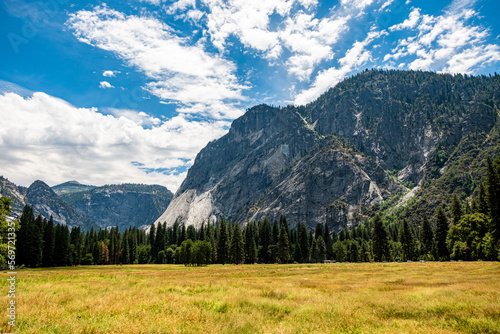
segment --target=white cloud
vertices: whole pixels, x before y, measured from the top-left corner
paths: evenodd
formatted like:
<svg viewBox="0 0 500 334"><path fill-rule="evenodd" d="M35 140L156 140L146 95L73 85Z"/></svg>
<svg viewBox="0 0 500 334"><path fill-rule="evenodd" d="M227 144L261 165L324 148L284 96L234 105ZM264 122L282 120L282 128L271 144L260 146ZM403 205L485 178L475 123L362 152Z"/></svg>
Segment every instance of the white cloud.
<svg viewBox="0 0 500 334"><path fill-rule="evenodd" d="M288 15L295 0L264 0L242 1L232 0L225 2L218 0L201 0L209 9L207 16L207 28L212 42L219 50L223 51L226 46L226 39L231 35L237 36L245 46L253 48L260 51L265 51L272 48L273 45L279 44L276 32L269 31L270 17L273 13L282 16Z"/></svg>
<svg viewBox="0 0 500 334"><path fill-rule="evenodd" d="M146 85L149 92L163 99L174 100L188 105L201 103L205 104L218 103L222 101L243 101L242 91L250 87L239 84L235 74L236 66L230 61L204 51L202 43L192 46L189 39L177 36L174 30L166 24L154 18L147 17L129 16L106 7L98 7L91 11L83 10L71 15L67 23L80 41L114 53L125 61L130 66L136 67L152 80Z"/></svg>
<svg viewBox="0 0 500 334"><path fill-rule="evenodd" d="M343 5L341 6L347 7L351 9L363 10L364 9L372 4L373 4L374 0L342 0L339 2Z"/></svg>
<svg viewBox="0 0 500 334"><path fill-rule="evenodd" d="M103 88L104 89L109 88L113 88L115 87L108 82L106 81L101 81L99 85L99 88Z"/></svg>
<svg viewBox="0 0 500 334"><path fill-rule="evenodd" d="M300 80L307 80L316 66L322 61L331 59L335 56L331 48L338 40L343 33L349 29L347 23L351 16L343 16L336 18L325 18L321 20L316 19L313 15L303 13L299 13L286 21L286 28L281 32L280 36L284 44L293 54L286 63L289 68L289 73L294 74Z"/></svg>
<svg viewBox="0 0 500 334"><path fill-rule="evenodd" d="M126 119L131 120L138 125L144 127L151 127L159 125L161 122L161 120L146 113L145 112L127 109L107 108L103 110L109 113L117 118L123 117Z"/></svg>
<svg viewBox="0 0 500 334"><path fill-rule="evenodd" d="M156 5L160 5L161 3L167 1L165 0L138 0L141 2L150 3L148 4Z"/></svg>
<svg viewBox="0 0 500 334"><path fill-rule="evenodd" d="M209 141L217 138L226 133L229 125L227 121L197 122L190 121L181 115L163 122L144 113L127 110L111 110L115 115L103 115L94 108L76 108L66 102L43 93L34 93L31 98L24 98L14 93L0 94L0 116L2 123L0 130L0 172L18 184L27 185L37 179L42 179L52 185L74 179L84 183L97 185L128 182L165 185L174 192L186 176L185 168L191 164L196 155ZM145 120L150 121L149 128L143 128ZM161 172L167 168L167 174Z"/></svg>
<svg viewBox="0 0 500 334"><path fill-rule="evenodd" d="M213 44L223 53L226 49L226 44L229 36L236 36L246 47L261 53L263 57L274 63L287 49L290 53L284 61L290 74L303 81L308 79L316 66L323 61L332 59L334 55L332 47L349 28L346 22L353 17L353 13L359 14L359 10L374 2L372 0L352 1L344 1L341 13L322 18L318 18L311 12L317 5L317 1L277 0L234 1L202 0L210 8L207 17L207 30ZM271 25L271 18L272 14L279 23ZM302 6L302 9L292 11L293 6Z"/></svg>
<svg viewBox="0 0 500 334"><path fill-rule="evenodd" d="M415 28L417 24L421 17L419 8L415 8L409 13L409 18L402 22L402 23L391 26L389 29L391 32L406 29L411 29Z"/></svg>
<svg viewBox="0 0 500 334"><path fill-rule="evenodd" d="M188 9L189 8L196 8L196 0L177 0L179 1L174 1L168 8L166 13L171 15L174 14L178 11L184 11Z"/></svg>
<svg viewBox="0 0 500 334"><path fill-rule="evenodd" d="M119 71L115 71L107 70L105 72L104 70L102 75L105 77L115 77L118 72L119 74Z"/></svg>
<svg viewBox="0 0 500 334"><path fill-rule="evenodd" d="M298 105L303 105L313 101L328 89L334 86L348 75L367 63L372 60L372 51L367 50L367 46L376 39L388 33L384 31L377 31L371 30L363 41L358 41L354 43L351 49L347 50L343 58L339 59L340 67L334 67L320 71L311 87L300 92L295 98L294 104Z"/></svg>
<svg viewBox="0 0 500 334"><path fill-rule="evenodd" d="M384 10L385 9L391 5L394 1L395 0L386 0L382 5L379 10L380 11Z"/></svg>
<svg viewBox="0 0 500 334"><path fill-rule="evenodd" d="M490 33L486 28L468 22L479 15L472 7L476 2L475 0L454 0L443 14L438 16L420 14L422 9L414 8L406 20L389 28L390 32L399 31L406 33L407 37L397 40L397 47L384 57L384 61L403 60L407 63L407 68L415 70L429 70L453 73L474 73L483 66L500 60L500 49L499 45L487 44L487 38Z"/></svg>

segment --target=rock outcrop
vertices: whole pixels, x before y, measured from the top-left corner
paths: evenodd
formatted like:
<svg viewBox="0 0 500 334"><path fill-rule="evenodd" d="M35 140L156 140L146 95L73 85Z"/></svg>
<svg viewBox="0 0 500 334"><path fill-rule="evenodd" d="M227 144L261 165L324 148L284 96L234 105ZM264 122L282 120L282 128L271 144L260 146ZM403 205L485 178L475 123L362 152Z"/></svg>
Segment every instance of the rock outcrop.
<svg viewBox="0 0 500 334"><path fill-rule="evenodd" d="M340 83L313 102L305 106L278 108L262 105L249 109L245 115L234 121L228 134L210 143L200 151L186 178L165 212L156 222L172 224L176 221L190 225L200 226L202 222L222 217L243 222L266 218L273 219L285 214L291 228L303 221L312 229L317 223L327 223L331 229L339 229L367 218L366 213L391 198L397 193L424 184L431 168L443 167L450 155L464 138L473 133L488 133L497 122L500 89L498 76L490 78L408 71L373 71L361 73Z"/></svg>
<svg viewBox="0 0 500 334"><path fill-rule="evenodd" d="M167 188L157 185L130 184L110 185L99 187L81 184L75 180L51 187L41 181L36 181L27 188L15 185L7 179L0 177L0 195L13 199L11 215L13 219L20 216L25 205L33 206L36 215L40 214L48 219L52 216L55 224L62 224L72 227L80 227L85 230L92 228L106 228L112 226L117 226L122 230L131 227L146 228L164 212L173 196Z"/></svg>

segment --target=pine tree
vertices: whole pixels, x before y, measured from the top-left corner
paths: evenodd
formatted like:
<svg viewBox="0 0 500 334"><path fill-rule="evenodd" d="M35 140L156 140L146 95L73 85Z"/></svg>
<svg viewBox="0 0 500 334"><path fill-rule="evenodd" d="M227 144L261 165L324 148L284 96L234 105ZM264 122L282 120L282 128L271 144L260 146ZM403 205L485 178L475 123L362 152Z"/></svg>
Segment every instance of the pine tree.
<svg viewBox="0 0 500 334"><path fill-rule="evenodd" d="M171 244L178 245L180 245L181 242L178 241L179 228L179 224L177 220L176 220L173 225L172 228L172 237Z"/></svg>
<svg viewBox="0 0 500 334"><path fill-rule="evenodd" d="M319 252L317 244L317 240L314 238L313 237L310 250L311 258L311 262L317 263L319 258Z"/></svg>
<svg viewBox="0 0 500 334"><path fill-rule="evenodd" d="M129 240L127 231L126 230L123 234L122 239L123 250L122 255L122 263L126 264L130 264L130 251Z"/></svg>
<svg viewBox="0 0 500 334"><path fill-rule="evenodd" d="M100 261L100 248L98 234L96 230L91 229L90 239L89 244L90 242L90 248L89 248L93 258L94 264L101 264ZM57 232L56 230L56 234L57 236Z"/></svg>
<svg viewBox="0 0 500 334"><path fill-rule="evenodd" d="M478 195L478 200L473 202L473 211L477 211L482 214L489 215L489 210L488 199L486 193L485 187L483 182L481 182L479 186Z"/></svg>
<svg viewBox="0 0 500 334"><path fill-rule="evenodd" d="M54 261L56 266L66 266L71 265L70 246L70 235L67 226L57 224L55 230L55 234L54 257Z"/></svg>
<svg viewBox="0 0 500 334"><path fill-rule="evenodd" d="M165 239L165 224L159 223L156 230L156 235L154 241L154 242L151 246L151 256L152 260L154 263L158 263L157 259L158 253L166 248ZM130 239L129 241L129 245L131 253L132 251L132 244ZM129 257L132 264L133 262L133 254L132 256L130 252Z"/></svg>
<svg viewBox="0 0 500 334"><path fill-rule="evenodd" d="M277 259L279 263L286 263L290 262L291 258L290 246L289 241L287 230L287 226L286 224L282 224L280 230L280 232L278 236L277 251Z"/></svg>
<svg viewBox="0 0 500 334"><path fill-rule="evenodd" d="M243 238L241 228L239 224L235 223L232 227L232 234L230 244L230 254L231 262L235 264L239 264L243 263L245 259L244 246Z"/></svg>
<svg viewBox="0 0 500 334"><path fill-rule="evenodd" d="M271 244L277 245L275 244L277 244L280 231L280 228L277 221L275 220L274 219L272 230L272 240Z"/></svg>
<svg viewBox="0 0 500 334"><path fill-rule="evenodd" d="M213 226L209 221L207 224L206 233L206 237L208 242L210 242L212 250L212 254L211 263L216 263L217 261L217 244L216 231L215 226Z"/></svg>
<svg viewBox="0 0 500 334"><path fill-rule="evenodd" d="M194 227L194 226L191 225L187 227L187 233L186 231L187 237L186 235L187 239L191 239L192 241L196 241L197 239L196 235L196 231Z"/></svg>
<svg viewBox="0 0 500 334"><path fill-rule="evenodd" d="M389 251L388 234L386 229L382 220L377 213L373 219L372 239L372 243L374 260L379 262L384 260L388 260L389 256Z"/></svg>
<svg viewBox="0 0 500 334"><path fill-rule="evenodd" d="M422 226L422 235L423 253L426 254L432 253L433 246L434 240L434 235L432 227L427 217L428 216L424 214Z"/></svg>
<svg viewBox="0 0 500 334"><path fill-rule="evenodd" d="M301 250L298 238L298 235L296 238L296 241L293 248L294 249L293 252L292 257L295 263L296 262L300 262L302 261L302 257Z"/></svg>
<svg viewBox="0 0 500 334"><path fill-rule="evenodd" d="M269 263L271 262L270 258L269 249L270 244L271 246L272 237L271 226L269 220L265 219L264 221L260 222L259 227L260 227L259 234L259 243L258 247L259 255L259 262Z"/></svg>
<svg viewBox="0 0 500 334"><path fill-rule="evenodd" d="M314 238L315 236L316 241L318 241L319 236L324 236L323 225L318 223L315 228L315 233Z"/></svg>
<svg viewBox="0 0 500 334"><path fill-rule="evenodd" d="M17 234L17 246L16 263L20 265L28 265L29 258L31 255L29 251L30 249L30 238L31 230L34 224L34 216L32 207L25 205L20 220L20 228Z"/></svg>
<svg viewBox="0 0 500 334"><path fill-rule="evenodd" d="M205 225L204 227L205 223L203 221L199 232L199 234L198 238L201 242L202 241L206 240L206 236Z"/></svg>
<svg viewBox="0 0 500 334"><path fill-rule="evenodd" d="M452 210L453 222L454 224L458 224L459 221L463 214L463 212L461 204L456 195L456 194L453 195L452 206Z"/></svg>
<svg viewBox="0 0 500 334"><path fill-rule="evenodd" d="M81 261L83 257L83 243L81 229L80 227L74 227L71 229L70 236L70 244L74 246L73 251L72 257L73 259L72 263L73 265L77 265L81 264Z"/></svg>
<svg viewBox="0 0 500 334"><path fill-rule="evenodd" d="M101 240L99 244L100 246L100 263L103 264L108 264L109 262L109 250L107 245Z"/></svg>
<svg viewBox="0 0 500 334"><path fill-rule="evenodd" d="M229 231L225 221L222 217L219 227L218 231L217 250L218 262L222 264L228 263L230 261L229 254Z"/></svg>
<svg viewBox="0 0 500 334"><path fill-rule="evenodd" d="M54 265L54 260L55 234L53 217L51 216L45 228L44 233L44 238L42 264L43 267L50 267Z"/></svg>
<svg viewBox="0 0 500 334"><path fill-rule="evenodd" d="M251 222L245 226L244 234L245 240L245 263L250 264L257 262L257 253L256 238L255 223Z"/></svg>
<svg viewBox="0 0 500 334"><path fill-rule="evenodd" d="M149 232L149 243L152 248L155 242L156 232L156 227L154 223L152 223Z"/></svg>
<svg viewBox="0 0 500 334"><path fill-rule="evenodd" d="M500 176L498 172L495 168L489 156L487 162L487 194L489 210L491 221L489 230L491 234L492 233L495 243L499 241L500 237Z"/></svg>
<svg viewBox="0 0 500 334"><path fill-rule="evenodd" d="M288 224L285 216L283 215L281 215L280 218L280 223L279 227L281 228L282 226L284 227L287 234L288 239L290 242L291 235L290 237L290 232Z"/></svg>
<svg viewBox="0 0 500 334"><path fill-rule="evenodd" d="M344 241L348 239L348 235L346 229L344 229L346 228L342 229L339 235L339 239L340 241Z"/></svg>
<svg viewBox="0 0 500 334"><path fill-rule="evenodd" d="M28 231L28 253L27 266L32 267L38 267L42 264L43 250L43 218L40 214L31 225Z"/></svg>
<svg viewBox="0 0 500 334"><path fill-rule="evenodd" d="M117 250L117 242L115 232L115 228L111 228L110 235L109 247L108 248L109 250L110 264L115 264L118 262L115 262Z"/></svg>
<svg viewBox="0 0 500 334"><path fill-rule="evenodd" d="M326 252L326 258L330 260L333 259L332 240L329 230L328 226L325 222L324 229L324 233L323 238L325 242ZM366 229L362 230L365 231L365 230Z"/></svg>
<svg viewBox="0 0 500 334"><path fill-rule="evenodd" d="M401 224L399 231L399 240L402 246L403 252L403 258L405 261L408 260L412 260L414 255L414 239L411 231L410 228L406 219L405 218Z"/></svg>
<svg viewBox="0 0 500 334"><path fill-rule="evenodd" d="M442 207L439 207L437 214L436 227L435 238L437 257L440 260L449 260L449 252L447 248L446 241L449 229L449 225L444 211Z"/></svg>
<svg viewBox="0 0 500 334"><path fill-rule="evenodd" d="M298 227L298 239L300 250L301 258L300 262L302 262L306 263L310 261L310 247L308 237L307 228L305 224L304 223L300 223Z"/></svg>
<svg viewBox="0 0 500 334"><path fill-rule="evenodd" d="M360 251L358 243L356 240L351 240L347 243L349 244L348 249L348 255L351 262L357 262L359 259L360 255Z"/></svg>
<svg viewBox="0 0 500 334"><path fill-rule="evenodd" d="M130 251L130 262L133 264L138 263L138 246L137 233L137 229L132 229L131 227L129 235L130 239L129 241ZM163 246L164 247L160 250L164 250L165 247Z"/></svg>
<svg viewBox="0 0 500 334"><path fill-rule="evenodd" d="M318 261L320 262L324 262L326 257L326 245L324 240L322 236L320 235L319 234L317 241L318 257Z"/></svg>
<svg viewBox="0 0 500 334"><path fill-rule="evenodd" d="M179 233L177 242L180 244L184 241L187 240L187 236L185 224L181 224L181 225L179 229Z"/></svg>

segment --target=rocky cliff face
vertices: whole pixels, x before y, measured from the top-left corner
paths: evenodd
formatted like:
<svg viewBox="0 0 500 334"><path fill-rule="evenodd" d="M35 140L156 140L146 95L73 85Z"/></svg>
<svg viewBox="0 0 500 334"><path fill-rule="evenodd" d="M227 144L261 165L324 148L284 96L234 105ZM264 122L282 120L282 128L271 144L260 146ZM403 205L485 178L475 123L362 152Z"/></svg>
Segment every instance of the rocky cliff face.
<svg viewBox="0 0 500 334"><path fill-rule="evenodd" d="M98 226L92 218L79 211L66 202L51 189L48 185L43 182L38 180L31 184L26 193L25 201L34 207L35 210L43 216L47 218L53 217L54 222L72 227L82 227L84 230L92 227L96 228Z"/></svg>
<svg viewBox="0 0 500 334"><path fill-rule="evenodd" d="M366 218L365 214L399 192L422 186L429 176L429 170L439 164L446 165L446 157L471 133L488 133L497 122L500 89L499 78L442 75L428 72L383 71L366 71L339 84L307 106L276 108L263 105L252 108L240 118L234 121L228 134L206 146L198 155L186 178L164 214L156 221L171 224L178 221L199 226L202 222L220 217L231 218L242 222L266 218L273 219L282 214L286 215L291 227L303 221L311 228L317 223L327 223L332 230L354 224Z"/></svg>
<svg viewBox="0 0 500 334"><path fill-rule="evenodd" d="M131 226L138 227L144 227L159 217L165 210L173 195L167 188L156 185L122 184L87 188L70 186L72 187L60 196L81 212L90 217L101 227L116 226L123 230Z"/></svg>
<svg viewBox="0 0 500 334"><path fill-rule="evenodd" d="M25 201L24 199L26 195L27 188L18 186L11 182L7 179L2 176L0 179L0 197L7 197L13 200L11 205L12 209L11 216L16 217L20 216L25 205Z"/></svg>
<svg viewBox="0 0 500 334"><path fill-rule="evenodd" d="M275 179L291 164L299 159L321 139L307 126L303 119L295 110L285 111L263 105L252 108L242 117L234 121L228 134L220 139L210 143L199 153L185 180L167 210L157 221L167 221L173 223L178 218L187 224L199 225L208 219L213 220L222 216L234 216L247 205L257 200L262 194L262 190L270 186Z"/></svg>
<svg viewBox="0 0 500 334"><path fill-rule="evenodd" d="M363 207L382 202L386 199L390 199L393 193L405 189L385 173L383 169L369 157L356 150L346 142L337 138L327 137L314 149L309 152L296 163L285 171L264 193L258 202L238 214L235 219L241 221L254 221L268 217L276 218L281 214L286 213L287 220L294 222L308 222L309 226L314 226L318 223L326 223L330 226L346 226L363 219Z"/></svg>
<svg viewBox="0 0 500 334"><path fill-rule="evenodd" d="M40 214L49 220L52 215L55 223L76 227L80 226L84 229L97 228L105 228L111 226L118 226L122 231L130 226L139 227L146 227L164 212L173 195L168 189L162 186L134 184L110 185L99 187L83 185L75 181L70 181L51 188L42 181L36 181L28 188L20 187L0 176L0 195L13 199L12 217L17 217L21 215L25 205L33 206L36 214Z"/></svg>

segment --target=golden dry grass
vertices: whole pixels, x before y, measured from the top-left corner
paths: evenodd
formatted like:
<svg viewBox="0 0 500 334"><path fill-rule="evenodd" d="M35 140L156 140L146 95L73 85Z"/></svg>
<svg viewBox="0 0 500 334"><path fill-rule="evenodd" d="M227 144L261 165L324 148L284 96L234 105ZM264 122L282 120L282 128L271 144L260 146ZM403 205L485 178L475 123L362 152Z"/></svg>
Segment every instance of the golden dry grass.
<svg viewBox="0 0 500 334"><path fill-rule="evenodd" d="M4 332L27 333L353 333L500 333L500 263L456 262L452 263L327 264L295 265L217 265L197 268L169 265L99 266L23 270L18 273L17 326L13 329L7 327L7 316L1 319L0 325ZM3 279L0 285L4 292L1 308L7 310L7 282Z"/></svg>

